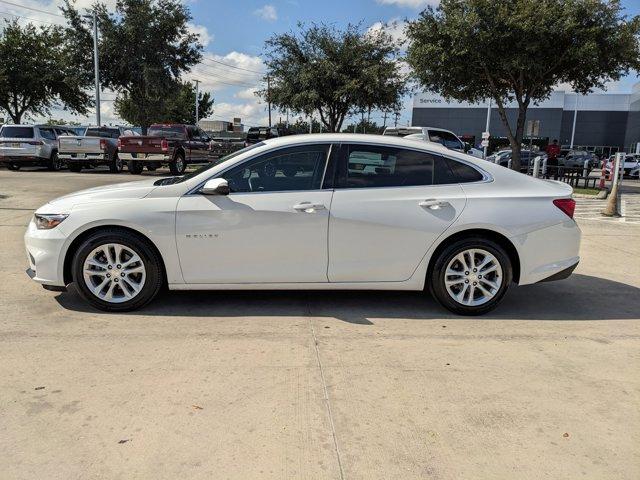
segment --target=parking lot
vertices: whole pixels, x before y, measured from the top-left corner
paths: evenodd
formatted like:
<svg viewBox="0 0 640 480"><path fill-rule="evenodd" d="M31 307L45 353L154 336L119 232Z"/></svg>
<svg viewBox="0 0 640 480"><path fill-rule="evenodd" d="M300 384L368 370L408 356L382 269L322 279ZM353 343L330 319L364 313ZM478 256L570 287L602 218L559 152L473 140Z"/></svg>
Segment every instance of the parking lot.
<svg viewBox="0 0 640 480"><path fill-rule="evenodd" d="M140 178L126 173L118 175L96 170L80 174L33 169L14 172L1 169L0 174L0 392L0 476L4 479L136 478L331 479L506 479L627 479L640 478L640 264L640 223L577 219L583 232L580 266L569 280L513 288L499 309L481 318L455 317L438 306L425 294L394 292L168 292L150 306L130 314L108 314L90 309L74 292L50 293L28 279L22 236L34 209L56 196L84 188Z"/></svg>

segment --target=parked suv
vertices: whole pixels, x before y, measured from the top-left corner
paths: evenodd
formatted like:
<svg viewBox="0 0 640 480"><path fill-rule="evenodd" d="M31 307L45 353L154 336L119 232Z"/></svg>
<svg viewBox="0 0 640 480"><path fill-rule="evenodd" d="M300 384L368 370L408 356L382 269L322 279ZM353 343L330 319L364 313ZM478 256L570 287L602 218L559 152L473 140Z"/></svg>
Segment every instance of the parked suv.
<svg viewBox="0 0 640 480"><path fill-rule="evenodd" d="M277 128L273 127L263 126L265 127L252 127L248 129L245 145L246 146L252 145L267 139L279 137L280 134Z"/></svg>
<svg viewBox="0 0 640 480"><path fill-rule="evenodd" d="M63 163L58 156L58 137L73 134L72 130L61 126L33 125L4 125L0 130L0 164L4 165L11 170L18 170L23 166L46 166L49 170L56 171L62 169Z"/></svg>
<svg viewBox="0 0 640 480"><path fill-rule="evenodd" d="M470 148L457 135L450 131L439 128L429 127L389 127L385 128L383 135L388 136L393 136L402 137L410 139L422 140L442 145L449 149L466 153Z"/></svg>
<svg viewBox="0 0 640 480"><path fill-rule="evenodd" d="M123 169L123 163L118 154L118 139L121 135L128 136L136 136L140 134L132 127L114 127L101 126L86 128L83 135L66 136L59 138L58 154L60 159L64 161L71 172L80 172L84 168L100 165L107 165L112 173L120 173Z"/></svg>

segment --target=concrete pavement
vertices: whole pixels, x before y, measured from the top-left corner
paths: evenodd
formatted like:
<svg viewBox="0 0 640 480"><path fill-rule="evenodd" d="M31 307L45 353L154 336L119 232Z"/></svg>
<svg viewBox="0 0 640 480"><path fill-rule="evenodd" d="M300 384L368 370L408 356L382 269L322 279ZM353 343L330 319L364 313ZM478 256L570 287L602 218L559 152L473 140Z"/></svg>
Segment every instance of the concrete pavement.
<svg viewBox="0 0 640 480"><path fill-rule="evenodd" d="M438 307L428 296L414 293L347 292L169 292L144 310L127 314L106 314L87 307L75 293L49 293L26 278L22 236L33 209L51 198L84 187L138 179L130 174L0 171L0 478L229 479L423 479L640 479L640 225L579 221L584 233L580 266L568 281L513 288L500 308L484 318L456 318Z"/></svg>

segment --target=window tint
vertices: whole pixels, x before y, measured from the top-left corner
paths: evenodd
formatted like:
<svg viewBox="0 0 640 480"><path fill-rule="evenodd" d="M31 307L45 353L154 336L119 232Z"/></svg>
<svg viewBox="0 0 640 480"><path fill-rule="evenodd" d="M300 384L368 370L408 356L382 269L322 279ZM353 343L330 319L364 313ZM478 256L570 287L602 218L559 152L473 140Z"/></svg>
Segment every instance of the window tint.
<svg viewBox="0 0 640 480"><path fill-rule="evenodd" d="M322 144L289 148L267 153L256 158L250 159L222 175L228 181L231 192L258 192L281 191L312 190L320 188L324 172L329 145Z"/></svg>
<svg viewBox="0 0 640 480"><path fill-rule="evenodd" d="M483 175L477 170L470 166L460 162L451 159L447 159L447 162L454 177L456 182L460 183L464 183L475 182L483 180Z"/></svg>
<svg viewBox="0 0 640 480"><path fill-rule="evenodd" d="M0 136L7 138L34 138L34 130L32 127L10 126L4 126L0 131Z"/></svg>
<svg viewBox="0 0 640 480"><path fill-rule="evenodd" d="M437 143L441 144L447 148L454 149L463 149L463 146L460 141L455 135L450 132L439 130L429 130L429 136L431 141Z"/></svg>
<svg viewBox="0 0 640 480"><path fill-rule="evenodd" d="M88 128L84 136L92 137L109 138L119 138L119 129L95 128Z"/></svg>
<svg viewBox="0 0 640 480"><path fill-rule="evenodd" d="M51 140L55 140L56 138L55 134L53 130L54 129L42 129L41 127L40 132L41 137L47 139Z"/></svg>
<svg viewBox="0 0 640 480"><path fill-rule="evenodd" d="M178 126L155 125L155 126L150 127L147 133L148 136L153 136L164 137L170 139L184 139L185 130L184 127Z"/></svg>

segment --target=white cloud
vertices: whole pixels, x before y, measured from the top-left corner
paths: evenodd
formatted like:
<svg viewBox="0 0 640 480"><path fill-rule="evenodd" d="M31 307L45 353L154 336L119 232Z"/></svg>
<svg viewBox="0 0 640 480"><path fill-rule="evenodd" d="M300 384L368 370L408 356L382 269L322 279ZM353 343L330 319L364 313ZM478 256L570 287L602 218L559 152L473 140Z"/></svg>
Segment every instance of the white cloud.
<svg viewBox="0 0 640 480"><path fill-rule="evenodd" d="M245 100L251 100L256 98L256 92L260 89L255 87L251 87L237 92L234 95L234 97L239 98Z"/></svg>
<svg viewBox="0 0 640 480"><path fill-rule="evenodd" d="M240 117L243 124L251 126L268 125L268 120L267 105L263 103L256 97L255 101L242 103L221 102L214 105L214 113L212 119L231 121L235 117Z"/></svg>
<svg viewBox="0 0 640 480"><path fill-rule="evenodd" d="M405 30L407 26L407 22L398 18L394 18L386 22L376 22L367 29L367 33L376 33L382 31L390 35L396 44L400 45L406 42L407 38Z"/></svg>
<svg viewBox="0 0 640 480"><path fill-rule="evenodd" d="M195 66L191 72L184 76L188 79L197 79L202 81L201 86L202 90L219 90L232 87L251 88L258 89L261 84L264 69L264 65L260 57L254 56L239 52L233 51L225 55L218 55L205 52L201 63Z"/></svg>
<svg viewBox="0 0 640 480"><path fill-rule="evenodd" d="M273 5L267 4L262 7L254 10L253 14L258 16L265 20L270 21L274 21L278 19L276 8Z"/></svg>
<svg viewBox="0 0 640 480"><path fill-rule="evenodd" d="M214 38L213 34L208 32L208 30L205 26L189 23L187 26L189 32L198 35L201 44L206 47L212 42Z"/></svg>
<svg viewBox="0 0 640 480"><path fill-rule="evenodd" d="M428 6L436 6L441 2L438 0L377 0L377 3L385 5L393 5L401 7L418 9L416 8L424 8Z"/></svg>

